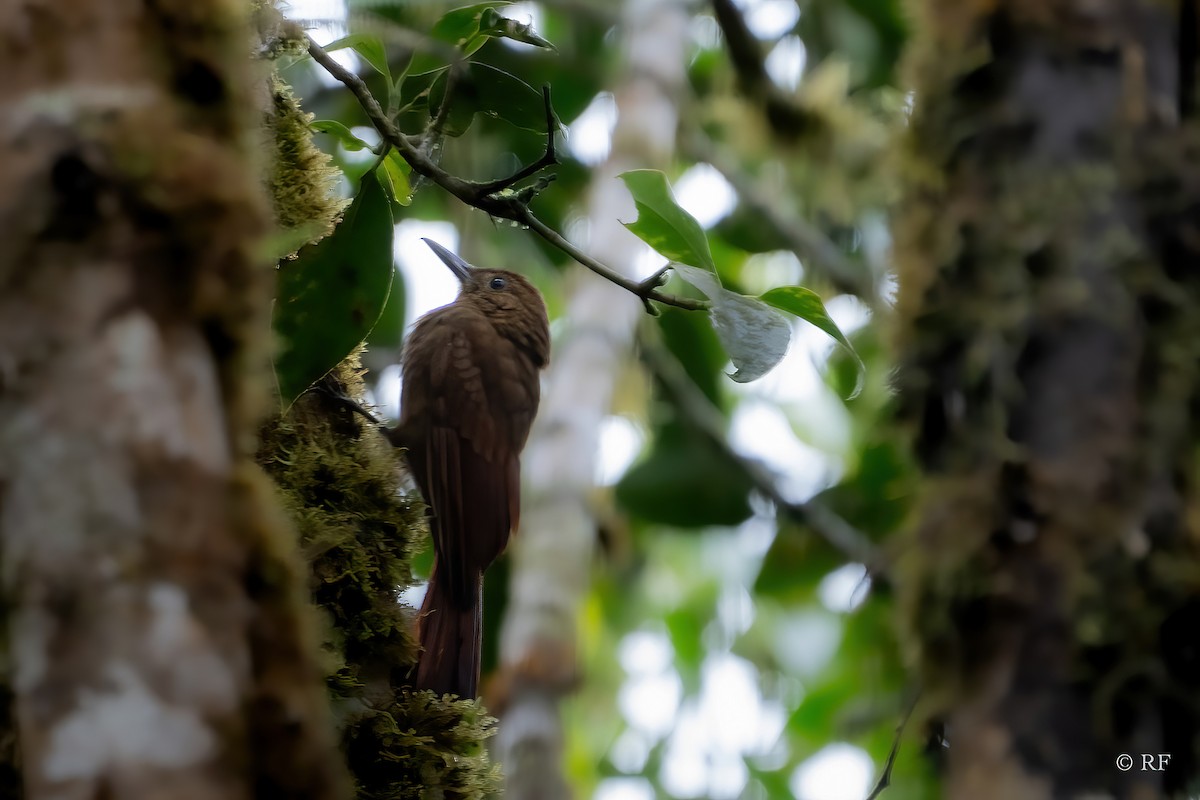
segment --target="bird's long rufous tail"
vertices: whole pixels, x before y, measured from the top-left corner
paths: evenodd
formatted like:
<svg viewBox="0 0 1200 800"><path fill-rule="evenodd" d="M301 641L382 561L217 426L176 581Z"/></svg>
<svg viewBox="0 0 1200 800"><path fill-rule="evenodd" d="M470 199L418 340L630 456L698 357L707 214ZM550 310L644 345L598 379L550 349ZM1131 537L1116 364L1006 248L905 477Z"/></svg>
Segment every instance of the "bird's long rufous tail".
<svg viewBox="0 0 1200 800"><path fill-rule="evenodd" d="M481 662L482 624L482 576L477 576L465 602L452 599L446 581L439 580L436 558L420 614L419 637L422 650L417 667L415 686L421 689L430 689L439 694L450 693L465 699L476 699Z"/></svg>

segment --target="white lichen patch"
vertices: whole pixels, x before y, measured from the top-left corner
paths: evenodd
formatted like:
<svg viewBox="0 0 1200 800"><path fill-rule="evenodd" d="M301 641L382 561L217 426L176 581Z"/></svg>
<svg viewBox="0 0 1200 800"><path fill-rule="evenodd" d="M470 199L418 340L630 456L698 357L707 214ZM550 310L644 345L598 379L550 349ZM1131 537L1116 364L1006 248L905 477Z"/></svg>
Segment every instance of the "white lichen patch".
<svg viewBox="0 0 1200 800"><path fill-rule="evenodd" d="M11 631L10 648L15 655L12 659L13 669L12 682L14 691L20 694L33 690L42 680L49 663L48 652L56 621L45 608L37 606L27 606L16 611L10 619Z"/></svg>
<svg viewBox="0 0 1200 800"><path fill-rule="evenodd" d="M158 669L165 670L167 694L170 699L204 707L214 712L230 712L236 708L239 696L238 683L229 661L219 652L208 634L192 615L187 595L179 586L158 582L149 588L147 599L151 615L146 637L146 644L151 661Z"/></svg>
<svg viewBox="0 0 1200 800"><path fill-rule="evenodd" d="M215 755L217 739L202 717L199 709L172 706L153 694L135 670L127 664L114 663L104 672L113 685L112 690L83 692L74 711L66 715L52 728L42 770L47 781L93 780L116 769L132 767L167 769L180 769L204 762Z"/></svg>
<svg viewBox="0 0 1200 800"><path fill-rule="evenodd" d="M130 412L123 425L112 428L142 444L158 445L169 457L190 461L215 472L228 472L231 460L226 436L217 376L211 353L198 332L179 329L166 343L159 327L147 313L135 309L108 323L106 328L104 346L113 362L108 381L112 391L118 395L119 405Z"/></svg>

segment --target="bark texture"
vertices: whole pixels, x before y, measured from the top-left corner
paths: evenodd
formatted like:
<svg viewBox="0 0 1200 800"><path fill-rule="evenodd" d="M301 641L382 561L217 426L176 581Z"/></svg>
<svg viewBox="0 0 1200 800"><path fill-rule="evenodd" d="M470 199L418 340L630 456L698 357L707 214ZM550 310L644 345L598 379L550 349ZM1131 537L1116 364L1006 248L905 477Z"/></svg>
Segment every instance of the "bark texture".
<svg viewBox="0 0 1200 800"><path fill-rule="evenodd" d="M1196 769L1200 618L1196 468L1200 302L1196 224L1200 201L1196 127L1178 111L1192 105L1181 93L1181 63L1190 72L1195 55L1180 52L1179 5L1145 0L965 3L924 0L912 62L917 99L908 137L908 192L895 228L900 276L900 415L911 427L925 487L898 574L907 625L931 714L945 720L948 739L946 796L955 798L1150 797L1181 791ZM1141 770L1142 753L1171 753L1167 771ZM1127 772L1116 766L1121 753L1140 762Z"/></svg>
<svg viewBox="0 0 1200 800"><path fill-rule="evenodd" d="M594 490L600 426L610 409L616 380L629 355L643 307L630 293L593 276L585 276L572 295L546 374L541 409L523 458L525 488L521 532L515 536L511 597L505 616L501 647L501 685L507 690L498 707L502 722L495 749L504 770L506 796L515 800L570 797L563 769L563 731L559 703L579 679L576 620L588 586L597 524L588 508L588 496ZM627 60L614 91L619 115L609 159L596 170L587 203L591 229L589 251L605 264L632 266L645 247L618 222L636 218L632 200L617 175L629 169L667 166L674 148L678 116L675 97L686 78L687 14L677 0L629 0L621 18Z"/></svg>
<svg viewBox="0 0 1200 800"><path fill-rule="evenodd" d="M33 798L322 798L342 796L342 768L330 749L329 721L292 533L276 510L269 486L249 458L269 379L267 355L271 271L254 257L266 220L255 161L248 35L241 5L223 0L75 0L65 2L2 0L0 41L0 225L7 239L0 256L0 579L6 611L4 646L25 796Z"/></svg>

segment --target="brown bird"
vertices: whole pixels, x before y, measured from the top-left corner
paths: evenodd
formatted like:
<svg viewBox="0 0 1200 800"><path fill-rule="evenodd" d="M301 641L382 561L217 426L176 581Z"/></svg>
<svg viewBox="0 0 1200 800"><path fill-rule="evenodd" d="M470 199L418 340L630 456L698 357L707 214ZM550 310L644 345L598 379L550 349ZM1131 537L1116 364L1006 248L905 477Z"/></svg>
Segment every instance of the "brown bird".
<svg viewBox="0 0 1200 800"><path fill-rule="evenodd" d="M480 671L483 573L505 548L519 521L520 457L539 403L539 370L548 363L550 339L547 314L542 295L524 277L509 271L473 267L434 241L424 240L461 281L458 299L421 317L408 339L402 361L401 420L390 438L405 448L408 465L427 504L435 553L434 566L420 616L421 653L415 680L415 686L475 699Z"/></svg>

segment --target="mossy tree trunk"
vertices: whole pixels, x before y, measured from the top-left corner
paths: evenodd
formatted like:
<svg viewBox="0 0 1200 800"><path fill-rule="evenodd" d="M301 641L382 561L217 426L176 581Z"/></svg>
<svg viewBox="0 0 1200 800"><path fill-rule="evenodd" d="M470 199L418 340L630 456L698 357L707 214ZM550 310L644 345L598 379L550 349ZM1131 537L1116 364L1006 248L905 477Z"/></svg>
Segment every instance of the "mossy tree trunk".
<svg viewBox="0 0 1200 800"><path fill-rule="evenodd" d="M916 99L908 137L908 195L896 225L900 283L900 415L912 430L925 485L898 577L928 710L946 723L948 798L1152 797L1180 790L1196 774L1200 661L1200 570L1196 465L1200 428L1196 371L1200 360L1200 153L1195 122L1187 118L1195 54L1186 51L1188 4L1127 0L970 3L924 0L913 59ZM1171 754L1169 770L1143 769L1142 754ZM1117 766L1122 753L1135 759L1128 772Z"/></svg>
<svg viewBox="0 0 1200 800"><path fill-rule="evenodd" d="M5 675L17 737L6 736L4 780L3 795L64 798L334 798L348 788L335 750L302 573L294 564L294 537L274 504L273 491L250 459L268 382L267 350L271 271L256 255L266 218L256 162L245 6L219 0L2 1L0 42L0 227L6 239L0 254L0 586L3 590Z"/></svg>

